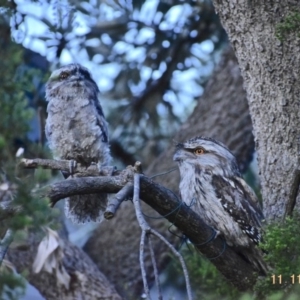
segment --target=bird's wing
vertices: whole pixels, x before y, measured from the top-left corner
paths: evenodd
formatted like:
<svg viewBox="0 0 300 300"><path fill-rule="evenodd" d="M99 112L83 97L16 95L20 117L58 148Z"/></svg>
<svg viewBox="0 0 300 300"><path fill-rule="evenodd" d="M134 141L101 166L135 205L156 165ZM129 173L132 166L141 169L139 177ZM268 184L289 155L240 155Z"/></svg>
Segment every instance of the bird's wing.
<svg viewBox="0 0 300 300"><path fill-rule="evenodd" d="M234 177L230 178L225 178L218 175L214 175L212 181L216 194L222 205L227 213L231 216L234 221L238 223L242 230L256 243L260 242L261 236L261 220L263 219L263 215L261 210L256 199L255 195L247 185L241 178Z"/></svg>
<svg viewBox="0 0 300 300"><path fill-rule="evenodd" d="M252 204L251 205L257 209L257 213L259 213L261 214L261 218L264 219L264 217L262 213L262 207L256 195L252 189L243 179L239 177L235 177L234 179L236 182L237 186L240 186L240 189L243 189L248 197L248 201Z"/></svg>
<svg viewBox="0 0 300 300"><path fill-rule="evenodd" d="M100 104L100 102L97 96L97 100L94 102L97 113L97 124L100 128L102 133L102 142L107 143L109 142L108 137L108 128L107 123L104 116L102 108Z"/></svg>

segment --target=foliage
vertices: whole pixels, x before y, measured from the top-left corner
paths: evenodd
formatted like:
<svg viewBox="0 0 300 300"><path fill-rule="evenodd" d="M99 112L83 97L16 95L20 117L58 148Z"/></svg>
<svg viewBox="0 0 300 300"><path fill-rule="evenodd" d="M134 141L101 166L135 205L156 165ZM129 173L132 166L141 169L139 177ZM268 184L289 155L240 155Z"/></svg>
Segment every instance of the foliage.
<svg viewBox="0 0 300 300"><path fill-rule="evenodd" d="M32 155L37 157L36 153L42 151L43 148L33 143L28 144L28 133L30 129L30 124L35 112L29 105L29 99L28 95L32 95L35 89L34 83L34 79L38 71L30 70L25 68L23 57L24 50L18 45L12 42L9 35L6 34L7 28L3 19L0 29L1 42L0 53L1 58L0 63L0 67L2 78L0 85L0 151L1 155L0 162L0 185L6 183L10 186L7 195L0 194L0 201L11 201L11 206L23 208L12 216L1 219L0 238L2 238L8 228L12 230L14 237L14 242L19 243L27 237L27 233L32 230L39 230L42 226L51 224L54 211L49 208L48 199L38 199L31 196L31 191L37 187L43 181L50 178L43 171L36 175L34 180L28 176L28 172L21 172L17 170L18 158L16 153L23 149L28 156ZM16 299L23 293L24 281L12 272L8 272L4 265L0 275L0 298L5 295L5 299ZM5 214L0 207L1 217Z"/></svg>
<svg viewBox="0 0 300 300"><path fill-rule="evenodd" d="M1 299L5 299L16 300L20 299L20 297L24 295L25 284L24 279L21 278L23 277L17 276L15 274L8 271L4 271L0 273L0 291Z"/></svg>
<svg viewBox="0 0 300 300"><path fill-rule="evenodd" d="M188 245L181 250L181 252L188 267L192 288L195 294L195 299L204 299L208 300L219 299L238 299L241 294L231 285L226 280L215 267L211 262L204 257L194 248L190 245ZM174 271L173 269L168 272L172 278L180 278L182 271L180 267L179 263L174 263L173 265Z"/></svg>
<svg viewBox="0 0 300 300"><path fill-rule="evenodd" d="M294 218L287 217L283 223L273 223L268 225L265 230L264 239L263 243L261 244L261 248L266 252L265 259L273 268L265 279L258 281L256 286L256 290L262 297L274 294L278 295L279 299L286 299L287 294L292 292L296 289L299 293L300 283L300 272L300 235L299 231L300 221L300 216L298 213L294 213ZM292 281L292 277L294 274L294 284ZM278 291L275 294L274 291Z"/></svg>
<svg viewBox="0 0 300 300"><path fill-rule="evenodd" d="M111 147L114 157L118 158L126 164L132 163L137 159L142 160L145 166L165 148L169 140L195 106L195 101L201 94L205 82L214 65L210 59L214 54L214 50L220 49L226 38L217 16L210 1L181 0L169 1L150 0L146 1L87 1L41 1L41 5L31 10L27 4L18 3L15 9L15 16L13 24L13 36L18 41L29 47L35 43L43 44L48 59L55 63L80 62L86 61L85 65L90 68L100 87L102 104L110 127ZM32 21L37 22L44 31L38 34L26 31ZM33 14L35 10L40 12L38 16Z"/></svg>
<svg viewBox="0 0 300 300"><path fill-rule="evenodd" d="M299 231L300 221L300 215L295 213L293 218L287 217L284 223L273 223L265 227L264 241L260 247L266 252L265 257L266 262L272 266L272 269L266 277L259 277L255 289L255 293L240 293L223 278L211 262L200 255L196 250L186 246L182 251L187 264L191 281L196 299L225 299L253 300L257 298L271 300L282 300L286 299L293 300L299 298L300 288L300 235ZM170 276L176 278L180 277L181 272L179 264L175 264L174 269L169 270ZM281 275L282 283L279 283L279 275ZM294 275L294 284L292 281L292 275Z"/></svg>
<svg viewBox="0 0 300 300"><path fill-rule="evenodd" d="M12 44L12 45L1 48L1 56L0 67L2 78L0 89L1 112L0 133L0 144L1 158L5 161L13 160L15 153L11 150L15 150L14 143L17 138L21 139L25 137L27 132L29 129L29 122L33 115L33 111L27 107L28 105L24 93L20 88L20 84L12 80L15 74L15 70L19 65L21 61L22 51L20 47Z"/></svg>
<svg viewBox="0 0 300 300"><path fill-rule="evenodd" d="M82 63L82 57L94 64L86 63L98 81L102 95L102 101L110 127L112 150L114 143L118 142L122 150L112 154L116 157L122 158L120 153L125 152L148 163L165 147L166 143L193 109L197 98L201 95L203 86L213 67L211 60L216 50L220 49L225 41L226 37L210 1L179 0L171 1L53 1L40 0L34 10L29 8L33 1L13 2L9 12L12 35L15 41L29 47L37 40L46 49L45 53L55 68L59 63L76 62ZM28 106L28 99L35 99L36 87L33 83L38 78L45 82L45 75L35 70L20 67L23 61L22 50L15 45L6 41L0 44L9 44L11 48L3 56L3 71L8 77L12 93L8 93L6 87L0 87L7 100L3 106L6 111L0 138L0 146L4 154L3 164L9 180L14 181L18 186L15 203L24 206L23 211L7 225L15 230L37 228L49 222L50 217L47 202L30 197L30 191L49 178L47 173L41 170L37 171L41 176L34 182L27 182L25 173L20 175L21 180L14 180L16 159L15 152L26 143L26 156L45 156L43 145L34 144L28 140L29 123L36 112ZM216 270L207 270L201 276L210 280L205 290L211 288L215 290L214 278L219 283L219 275ZM27 32L29 19L42 24L39 28L46 28L43 33ZM32 106L36 108L43 103L33 102ZM41 11L40 15L34 15L34 11ZM204 270L208 267L202 262ZM219 293L223 293L222 286Z"/></svg>
<svg viewBox="0 0 300 300"><path fill-rule="evenodd" d="M276 26L276 36L282 43L286 38L288 34L294 33L299 39L300 35L300 12L293 12L286 16L283 21Z"/></svg>

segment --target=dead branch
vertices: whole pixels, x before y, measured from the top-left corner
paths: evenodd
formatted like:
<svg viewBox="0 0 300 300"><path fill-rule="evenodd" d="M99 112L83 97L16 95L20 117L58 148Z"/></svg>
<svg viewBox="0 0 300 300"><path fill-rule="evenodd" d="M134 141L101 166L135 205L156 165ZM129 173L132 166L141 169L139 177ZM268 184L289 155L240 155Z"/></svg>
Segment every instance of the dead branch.
<svg viewBox="0 0 300 300"><path fill-rule="evenodd" d="M176 226L194 245L206 258L213 258L211 261L224 276L229 281L237 288L242 291L250 289L256 281L257 277L251 265L247 262L232 249L227 246L224 251L224 241L219 237L212 239L214 233L213 229L205 224L199 216L188 207L181 202L173 192L156 183L144 175L140 175L140 198L160 214ZM74 178L55 183L44 188L42 194L49 197L51 202L55 203L61 199L77 194L85 194L102 192L113 193L117 193L129 182L133 181L134 172L131 167L120 172L115 176L90 177Z"/></svg>
<svg viewBox="0 0 300 300"><path fill-rule="evenodd" d="M159 275L156 261L155 257L154 248L150 234L148 237L148 241L150 253L152 263L154 272L155 283L157 288L158 298L158 300L162 300L162 292L160 283L159 279Z"/></svg>
<svg viewBox="0 0 300 300"><path fill-rule="evenodd" d="M0 177L0 225L1 223L0 232L0 267L7 252L8 248L11 243L13 238L13 234L12 230L8 227L8 222L15 213L20 210L20 207L12 206L13 197L16 192L17 188L16 184L10 182L6 180L5 176L1 174Z"/></svg>
<svg viewBox="0 0 300 300"><path fill-rule="evenodd" d="M298 192L300 185L300 170L298 169L299 167L298 168L294 170L293 179L292 179L290 191L288 199L285 206L285 211L283 216L283 220L288 216L292 216L294 208L296 204L296 200L297 198Z"/></svg>
<svg viewBox="0 0 300 300"><path fill-rule="evenodd" d="M140 262L145 292L148 300L151 299L146 276L146 272L144 264L144 250L145 240L152 234L159 238L162 242L166 244L173 253L180 261L184 274L185 279L188 298L190 300L192 300L192 296L190 283L186 265L182 256L175 248L175 247L168 242L164 237L155 230L149 226L144 217L141 209L140 202L140 174L136 173L134 176L134 192L133 201L138 222L142 230L141 240L140 245ZM154 270L156 282L158 282L158 278L157 274L155 270L157 270L155 259L152 258ZM159 299L162 299L162 296L159 292ZM159 291L159 284L157 284L158 288ZM150 248L151 246L150 242L149 244Z"/></svg>
<svg viewBox="0 0 300 300"><path fill-rule="evenodd" d="M109 198L107 207L104 213L104 217L107 219L110 219L114 217L117 210L123 201L127 199L128 197L132 195L133 190L133 186L132 184L128 182L114 197L111 197Z"/></svg>
<svg viewBox="0 0 300 300"><path fill-rule="evenodd" d="M151 300L150 293L150 291L147 279L147 275L144 262L145 262L145 258L144 255L146 238L147 232L146 230L142 230L140 241L140 253L139 257L141 272L144 287L144 291L146 295L147 299L147 300Z"/></svg>
<svg viewBox="0 0 300 300"><path fill-rule="evenodd" d="M18 247L10 247L6 256L7 260L12 263L18 273L27 272L27 280L36 287L44 298L50 300L63 299L67 300L78 299L84 299L88 300L99 299L106 299L119 300L123 299L116 291L114 287L97 267L83 250L70 243L69 241L60 237L54 232L48 229L44 238L40 243L39 233L29 234L28 239L22 247L22 250Z"/></svg>
<svg viewBox="0 0 300 300"><path fill-rule="evenodd" d="M8 229L5 234L3 238L1 239L0 240L0 268L3 261L9 246L12 241L13 237L12 231L9 229Z"/></svg>
<svg viewBox="0 0 300 300"><path fill-rule="evenodd" d="M41 159L37 158L33 159L28 159L24 158L20 160L19 167L22 168L31 169L42 168L47 169L58 170L66 172L70 172L70 161L68 160L61 160ZM72 170L74 175L78 174L78 173L82 176L99 176L100 174L98 166L95 164L91 164L88 168L80 163L76 163L73 170ZM111 175L111 172L112 168L110 167L102 167L101 170L101 175Z"/></svg>
<svg viewBox="0 0 300 300"><path fill-rule="evenodd" d="M143 161L144 166L148 166L145 171L148 176L164 172L176 166L176 170L172 174L153 179L162 185L178 194L179 174L178 166L171 159L174 153L173 141L180 142L199 135L214 137L227 145L233 152L237 158L242 171L246 170L251 160L254 149L254 139L252 133L252 125L245 91L243 87L243 80L240 74L240 69L232 47L223 50L220 62L205 86L204 93L199 99L193 113L182 125L174 137L169 139L169 143L164 152L156 158L147 156L147 161ZM103 222L95 231L85 246L85 250L108 277L128 298L137 299L141 292L143 285L138 264L139 250L139 237L134 234L140 230L134 214L133 205L127 201L122 204L117 218L113 218L110 222ZM146 219L150 225L164 234L173 245L181 245L181 240L166 230L168 220L162 219ZM156 239L152 239L156 253L160 253L158 264L159 271L163 269L170 259L169 252L163 244ZM143 212L152 216L152 208L142 202ZM152 264L150 259L146 262L147 274L151 269ZM112 227L114 232L114 239L110 239ZM119 268L111 268L111 264L118 264ZM104 249L100 258L98 249ZM125 164L126 165L134 164L135 160ZM128 270L121 273L119 269ZM122 251L119 250L122 244ZM198 121L201 116L201 122Z"/></svg>

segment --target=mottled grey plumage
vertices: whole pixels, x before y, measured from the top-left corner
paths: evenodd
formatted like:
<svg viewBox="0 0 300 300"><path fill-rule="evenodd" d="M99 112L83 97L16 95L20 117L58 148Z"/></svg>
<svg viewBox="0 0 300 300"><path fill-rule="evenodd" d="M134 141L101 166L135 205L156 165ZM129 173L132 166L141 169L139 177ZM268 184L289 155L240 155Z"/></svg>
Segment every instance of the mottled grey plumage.
<svg viewBox="0 0 300 300"><path fill-rule="evenodd" d="M238 249L241 254L249 261L253 264L257 271L264 273L266 272L266 267L263 261L261 251L256 246L261 239L261 223L263 216L260 205L254 193L241 177L235 157L222 143L210 138L196 137L176 146L174 160L178 162L181 177L180 186L180 192L183 201L202 217L204 221L218 231L225 239L228 245Z"/></svg>
<svg viewBox="0 0 300 300"><path fill-rule="evenodd" d="M71 64L54 71L51 75L46 86L46 99L49 101L47 109L48 115L46 122L46 136L53 154L56 159L61 159L74 160L88 166L92 163L96 163L101 167L109 164L111 159L109 148L107 123L104 117L100 103L98 98L99 94L99 90L87 69L78 64ZM91 194L74 196L66 199L65 210L66 216L76 223L82 223L91 221L98 222L102 221L107 202L107 194ZM64 174L66 178L70 174Z"/></svg>

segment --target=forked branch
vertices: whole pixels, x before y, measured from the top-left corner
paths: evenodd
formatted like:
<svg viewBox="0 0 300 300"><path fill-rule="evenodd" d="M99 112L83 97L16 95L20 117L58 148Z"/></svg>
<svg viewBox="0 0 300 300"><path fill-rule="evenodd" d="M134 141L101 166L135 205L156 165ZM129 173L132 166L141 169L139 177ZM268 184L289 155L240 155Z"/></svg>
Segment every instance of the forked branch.
<svg viewBox="0 0 300 300"><path fill-rule="evenodd" d="M150 235L152 234L159 238L163 243L165 243L175 256L179 258L184 274L186 285L188 297L189 300L192 300L191 286L190 285L189 278L186 266L182 256L164 237L155 230L149 226L144 217L141 209L140 200L140 174L135 173L134 178L134 190L133 201L135 209L136 216L139 224L142 230L140 246L140 262L143 281L146 295L149 300L151 299L148 285L147 281L146 272L144 264L144 251L146 238L148 238L151 256L152 256L152 261L154 270L155 280L157 285L158 291L158 299L162 299L158 277L157 268L155 259L153 255L153 249L151 245Z"/></svg>
<svg viewBox="0 0 300 300"><path fill-rule="evenodd" d="M256 281L257 277L251 265L230 247L224 247L224 240L219 237L213 239L215 232L212 228L206 225L196 213L180 201L174 193L145 176L140 174L140 191L139 189L140 198L179 229L194 245L205 257L209 258L212 262L223 275L229 281L238 289L242 291L248 290L252 288ZM76 178L71 178L52 184L40 190L40 194L48 197L53 205L60 200L68 197L74 195L106 192L107 193L118 193L125 186L129 183L133 186L133 180L135 171L133 167L129 167L124 170L115 172L113 176L84 177ZM41 166L46 167L43 160L30 160L35 162L36 166ZM86 176L95 176L94 170L84 169ZM63 161L60 169L68 171L69 164ZM55 167L61 162L55 161ZM26 166L26 161L23 160L23 166ZM159 235L154 233L153 235Z"/></svg>

